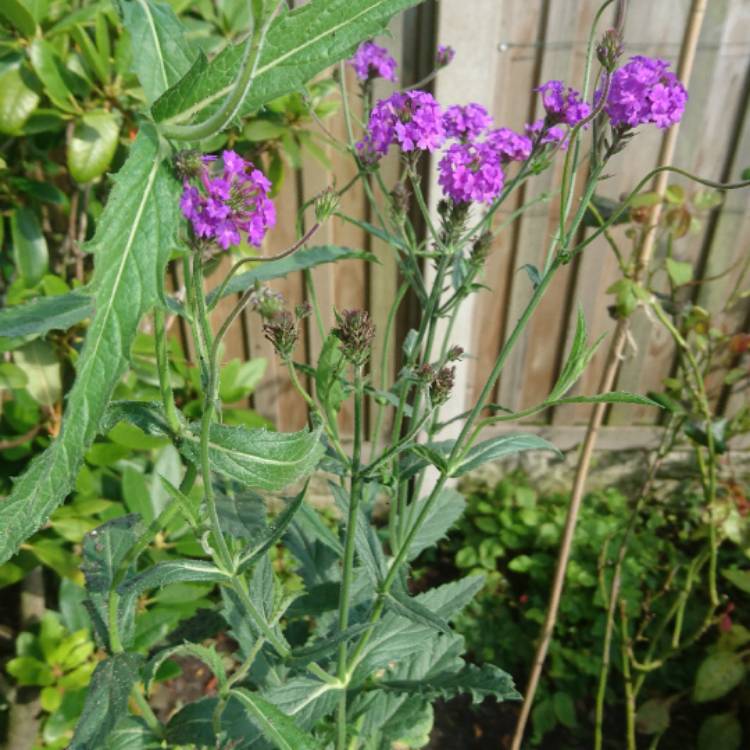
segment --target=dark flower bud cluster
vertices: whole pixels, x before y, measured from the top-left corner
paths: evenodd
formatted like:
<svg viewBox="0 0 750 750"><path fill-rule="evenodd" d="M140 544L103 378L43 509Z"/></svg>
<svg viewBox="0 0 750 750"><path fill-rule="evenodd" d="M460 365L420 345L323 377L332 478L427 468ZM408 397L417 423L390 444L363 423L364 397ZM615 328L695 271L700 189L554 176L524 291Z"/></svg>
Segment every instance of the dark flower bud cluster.
<svg viewBox="0 0 750 750"><path fill-rule="evenodd" d="M444 366L437 371L429 387L430 398L434 406L439 406L445 403L449 399L455 384L455 366Z"/></svg>
<svg viewBox="0 0 750 750"><path fill-rule="evenodd" d="M336 312L337 325L331 332L342 342L342 353L349 362L356 366L363 366L367 361L370 354L371 345L375 335L375 327L368 312L363 310L346 310L341 313Z"/></svg>
<svg viewBox="0 0 750 750"><path fill-rule="evenodd" d="M291 355L298 339L298 331L297 322L292 314L286 310L282 310L275 313L267 319L263 326L264 335L271 343L278 354L284 359L288 359Z"/></svg>
<svg viewBox="0 0 750 750"><path fill-rule="evenodd" d="M461 346L454 346L449 349L447 356L447 360L452 362L456 362L461 360L465 352Z"/></svg>
<svg viewBox="0 0 750 750"><path fill-rule="evenodd" d="M455 57L455 49L448 45L438 44L435 63L437 68L441 68L445 67L451 63Z"/></svg>
<svg viewBox="0 0 750 750"><path fill-rule="evenodd" d="M474 263L481 264L489 254L492 244L493 237L491 232L485 231L477 238L473 242L471 250L471 259Z"/></svg>
<svg viewBox="0 0 750 750"><path fill-rule="evenodd" d="M617 63L623 52L622 35L615 29L609 29L605 33L596 50L598 60L606 72L611 73L615 70Z"/></svg>

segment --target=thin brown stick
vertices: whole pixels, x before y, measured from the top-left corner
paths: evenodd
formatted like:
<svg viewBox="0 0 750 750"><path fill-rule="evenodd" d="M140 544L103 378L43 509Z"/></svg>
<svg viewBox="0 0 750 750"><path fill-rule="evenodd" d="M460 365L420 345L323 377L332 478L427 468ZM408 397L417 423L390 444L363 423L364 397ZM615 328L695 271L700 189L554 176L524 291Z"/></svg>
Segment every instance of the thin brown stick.
<svg viewBox="0 0 750 750"><path fill-rule="evenodd" d="M558 557L547 613L535 654L522 708L517 723L511 750L520 750L523 737L555 627L574 535L594 449L603 420L606 404L595 404L592 410L576 471L571 498ZM687 87L691 75L699 36L705 14L707 0L693 0L691 12L685 31L677 75ZM610 391L613 387L628 337L629 321L622 317L618 322L611 342L598 393ZM650 261L663 200L653 208L650 218L650 230L641 247L636 261L635 282L641 278ZM670 166L673 160L679 126L675 125L667 133L662 143L658 162L659 166ZM658 173L655 180L654 191L663 197L666 192L668 171L664 170Z"/></svg>

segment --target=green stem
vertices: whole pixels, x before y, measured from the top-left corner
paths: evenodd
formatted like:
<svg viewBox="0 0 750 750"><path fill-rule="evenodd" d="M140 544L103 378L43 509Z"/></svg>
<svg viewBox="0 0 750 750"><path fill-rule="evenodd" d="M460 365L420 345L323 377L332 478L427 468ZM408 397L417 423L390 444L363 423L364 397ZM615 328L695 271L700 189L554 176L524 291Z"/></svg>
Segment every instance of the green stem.
<svg viewBox="0 0 750 750"><path fill-rule="evenodd" d="M361 365L354 365L354 437L352 453L352 476L344 552L341 590L340 594L338 626L339 632L345 631L349 621L350 593L354 567L355 540L359 509L362 493L362 480L360 468L363 426L363 393L362 370ZM346 750L347 734L347 691L344 687L339 703L337 718L337 750ZM345 641L339 646L338 677L342 682L346 680L347 668L347 645Z"/></svg>
<svg viewBox="0 0 750 750"><path fill-rule="evenodd" d="M272 645L280 656L285 659L289 657L291 653L290 648L276 635L271 627L266 621L262 614L251 600L246 582L243 577L239 576L231 583L233 589L238 596L250 619L263 637Z"/></svg>
<svg viewBox="0 0 750 750"><path fill-rule="evenodd" d="M134 686L131 694L141 713L142 717L148 726L157 736L161 737L163 732L161 724L151 708L145 696L142 694L139 686Z"/></svg>
<svg viewBox="0 0 750 750"><path fill-rule="evenodd" d="M187 125L173 123L168 120L161 124L159 129L165 137L176 140L197 141L209 138L226 128L237 115L251 88L256 72L268 29L275 14L275 11L262 23L256 23L245 45L238 75L230 91L219 108L205 120L197 124Z"/></svg>
<svg viewBox="0 0 750 750"><path fill-rule="evenodd" d="M165 317L164 309L158 303L154 310L154 324L156 360L160 386L160 391L168 425L173 434L179 435L181 431L181 425L174 399L169 373L169 366Z"/></svg>

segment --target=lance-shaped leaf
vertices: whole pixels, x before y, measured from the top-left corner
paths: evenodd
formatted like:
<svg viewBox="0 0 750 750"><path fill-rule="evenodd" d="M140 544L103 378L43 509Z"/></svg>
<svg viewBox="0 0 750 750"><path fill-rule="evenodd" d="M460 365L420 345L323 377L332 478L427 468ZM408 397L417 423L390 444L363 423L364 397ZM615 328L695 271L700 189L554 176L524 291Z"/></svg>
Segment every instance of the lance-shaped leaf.
<svg viewBox="0 0 750 750"><path fill-rule="evenodd" d="M126 28L130 34L135 52L133 56L133 68L140 81L149 104L153 102L171 86L179 81L189 70L196 56L195 48L190 46L185 37L182 25L168 4L151 0L121 0L119 3Z"/></svg>
<svg viewBox="0 0 750 750"><path fill-rule="evenodd" d="M279 750L311 750L320 749L321 745L310 735L303 731L294 721L275 706L256 693L241 688L232 691L232 695L237 698L247 711L251 722L255 724L264 736Z"/></svg>
<svg viewBox="0 0 750 750"><path fill-rule="evenodd" d="M24 304L8 307L0 311L0 336L10 337L41 336L51 330L65 330L93 315L94 305L92 297L80 291L74 291L62 295L51 297L39 297Z"/></svg>
<svg viewBox="0 0 750 750"><path fill-rule="evenodd" d="M115 179L115 184L89 249L95 252L95 271L92 286L96 311L78 362L76 380L70 392L60 434L47 450L37 458L17 480L11 493L0 508L0 562L7 560L24 540L40 527L73 487L84 454L94 439L114 388L126 368L128 355L142 316L157 300L165 267L174 243L178 222L179 185L162 162L156 133L148 125L140 133L134 144L129 158Z"/></svg>
<svg viewBox="0 0 750 750"><path fill-rule="evenodd" d="M118 593L124 596L136 595L148 590L179 582L212 582L227 581L231 579L230 575L222 571L211 563L201 560L181 559L160 562L142 572L137 575L127 578L118 588Z"/></svg>
<svg viewBox="0 0 750 750"><path fill-rule="evenodd" d="M187 655L196 658L204 663L216 677L219 685L223 689L227 681L227 677L222 658L213 645L208 647L195 643L183 643L160 651L151 658L146 666L144 677L144 685L148 692L160 668L165 661L175 655Z"/></svg>
<svg viewBox="0 0 750 750"><path fill-rule="evenodd" d="M138 673L144 658L138 654L118 653L99 663L94 671L85 702L83 712L76 728L69 750L92 750L103 747L109 734L127 711L128 698L131 690L138 677Z"/></svg>
<svg viewBox="0 0 750 750"><path fill-rule="evenodd" d="M560 451L552 444L540 437L532 434L519 434L491 438L478 444L469 450L457 467L453 468L450 476L460 476L476 468L489 461L498 459L518 452L533 450L551 451L560 455Z"/></svg>
<svg viewBox="0 0 750 750"><path fill-rule="evenodd" d="M265 103L297 89L326 68L349 55L360 42L382 33L391 17L421 0L313 0L293 11L283 13L271 24L251 88L240 110L240 115L255 111ZM153 106L152 112L156 120L172 123L187 123L194 119L203 120L220 104L233 87L244 51L244 43L228 47L209 63L202 55L182 80L163 95Z"/></svg>
<svg viewBox="0 0 750 750"><path fill-rule="evenodd" d="M243 427L214 424L210 428L209 457L213 470L245 485L256 488L274 491L307 477L316 467L324 451L320 438L320 431L311 432L307 430L291 433L276 433L261 429L248 429ZM194 433L186 435L180 446L181 450L190 461L198 462L200 457L200 440L197 433L198 425L193 425Z"/></svg>
<svg viewBox="0 0 750 750"><path fill-rule="evenodd" d="M424 521L418 529L409 547L408 559L415 559L421 551L431 546L443 538L463 514L466 504L465 498L458 491L451 489L444 489L437 497ZM415 510L415 517L420 511L420 505L426 502L426 498L417 502Z"/></svg>
<svg viewBox="0 0 750 750"><path fill-rule="evenodd" d="M375 261L375 257L368 253L349 248L330 245L312 247L300 250L287 257L273 261L259 263L256 267L249 271L233 277L221 292L221 297L242 292L259 282L264 282L283 277L298 271L308 270L323 264L355 259ZM207 301L210 306L216 301L218 289L208 294Z"/></svg>

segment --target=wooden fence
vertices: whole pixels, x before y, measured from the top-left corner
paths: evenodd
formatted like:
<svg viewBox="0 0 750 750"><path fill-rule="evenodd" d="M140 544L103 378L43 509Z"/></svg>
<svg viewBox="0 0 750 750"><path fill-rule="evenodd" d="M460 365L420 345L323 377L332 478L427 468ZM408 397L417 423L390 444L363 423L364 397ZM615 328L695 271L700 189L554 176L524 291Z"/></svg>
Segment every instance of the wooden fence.
<svg viewBox="0 0 750 750"><path fill-rule="evenodd" d="M422 5L396 20L385 43L401 65L403 84L411 84L429 71L437 43L451 44L457 52L454 62L438 76L433 89L441 104L481 102L499 124L517 129L541 115L540 102L532 89L546 80L557 77L577 86L582 76L587 36L600 0L443 0ZM710 0L701 34L688 105L681 127L675 164L714 180L735 180L750 163L750 0ZM605 291L618 276L616 262L604 239L591 244L578 261L562 269L512 356L497 388L496 401L510 408L526 407L543 399L554 382L570 342L577 306L582 305L592 336L614 329L607 307L613 300ZM531 293L528 276L519 270L525 263L540 265L557 222L556 201L537 203L495 241L482 281L490 288L474 297L456 326L456 340L470 355L461 365L453 411L459 413L476 399L502 343ZM355 226L336 220L328 223L311 244L335 244L372 251L380 264L350 261L313 270L318 299L328 325L333 323L333 308L369 307L381 332L399 280L391 249L367 238ZM700 278L717 276L734 265L734 270L708 285L695 285L695 300L709 307L726 298L737 279L742 259L750 255L750 190L731 192L694 235L679 242L679 258L693 263ZM247 314L227 342L227 357L267 357L269 370L254 397L255 408L285 430L300 428L307 412L264 338L257 315ZM677 63L690 0L630 0L626 28L626 54L656 55ZM674 366L674 349L660 327L639 310L633 318L633 342L620 369L616 388L640 393L659 388ZM285 182L277 201L279 221L266 250L269 254L293 243L297 206L334 181L341 186L354 174L352 162L331 149L332 175L311 160ZM601 193L615 199L628 191L655 165L663 132L645 127L608 170L613 176L601 185ZM620 436L634 434L622 426L653 425L660 418L655 409L618 405L608 412L605 443L617 446ZM561 159L554 167L532 181L504 211L506 216L520 205L553 190L560 183ZM587 421L588 407L566 405L536 419L554 431L568 430ZM606 342L579 383L578 393L595 393L606 349ZM304 301L304 280L297 274L272 285L293 304ZM314 362L322 344L314 326L309 326L296 356ZM366 217L363 193L358 187L345 197L343 209L354 216ZM748 331L748 305L737 307L722 323ZM400 313L399 328L403 333L420 313L407 301ZM345 139L342 118L333 118L327 125L338 138ZM734 410L743 394L724 394L723 409ZM393 158L385 166L386 182L394 180L399 165ZM393 375L398 366L396 351L391 351L387 370ZM343 414L343 431L350 425L350 415Z"/></svg>

